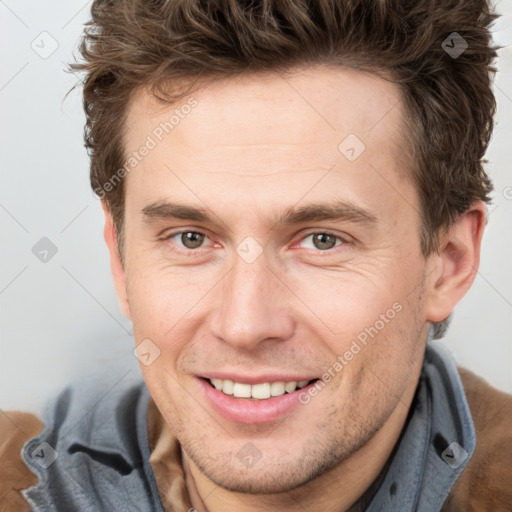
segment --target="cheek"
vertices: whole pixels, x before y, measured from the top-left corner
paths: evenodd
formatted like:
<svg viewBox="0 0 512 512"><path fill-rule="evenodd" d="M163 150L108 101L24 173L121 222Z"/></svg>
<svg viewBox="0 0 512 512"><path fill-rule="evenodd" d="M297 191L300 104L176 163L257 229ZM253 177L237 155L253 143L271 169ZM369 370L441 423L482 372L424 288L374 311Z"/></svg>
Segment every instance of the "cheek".
<svg viewBox="0 0 512 512"><path fill-rule="evenodd" d="M403 385L409 378L411 372L423 358L424 342L428 327L422 314L423 293L421 284L414 291L402 296L399 300L394 302L392 309L388 310L381 319L373 324L371 328L363 331L367 335L367 349L365 355L366 359L364 363L378 378L383 385L393 388Z"/></svg>
<svg viewBox="0 0 512 512"><path fill-rule="evenodd" d="M167 362L163 363L162 358L158 358L150 367L143 367L141 368L144 381L152 398L159 409L164 415L168 424L174 432L180 429L179 425L184 421L187 423L186 419L198 398L194 398L190 391L185 391L185 386L179 383L176 379L175 373Z"/></svg>
<svg viewBox="0 0 512 512"><path fill-rule="evenodd" d="M186 322L188 317L205 297L206 291L211 288L206 271L199 275L195 272L182 269L178 271L171 268L152 268L146 265L128 277L127 288L134 327L147 337L168 338L172 332Z"/></svg>
<svg viewBox="0 0 512 512"><path fill-rule="evenodd" d="M315 331L330 354L331 366L338 360L343 368L332 368L335 374L342 372L345 376L345 385L351 386L350 382L373 380L376 374L384 379L386 383L395 385L409 374L412 363L418 356L416 348L424 322L422 314L422 282L418 268L413 268L408 274L392 271L362 275L354 272L339 274L333 272L328 275L319 273L316 279L304 279L296 289L299 297L309 297L308 305L312 312L307 311L302 318L309 318L305 324Z"/></svg>
<svg viewBox="0 0 512 512"><path fill-rule="evenodd" d="M371 326L390 310L390 316L394 316L393 304L402 299L403 293L396 285L396 280L389 273L377 271L363 273L359 271L350 269L326 272L314 268L308 273L303 273L295 279L289 278L290 288L296 291L296 295L304 305L300 307L310 319L308 322L311 326L316 317L318 325L326 330L327 336L336 336L341 340L346 342L354 337L363 329Z"/></svg>

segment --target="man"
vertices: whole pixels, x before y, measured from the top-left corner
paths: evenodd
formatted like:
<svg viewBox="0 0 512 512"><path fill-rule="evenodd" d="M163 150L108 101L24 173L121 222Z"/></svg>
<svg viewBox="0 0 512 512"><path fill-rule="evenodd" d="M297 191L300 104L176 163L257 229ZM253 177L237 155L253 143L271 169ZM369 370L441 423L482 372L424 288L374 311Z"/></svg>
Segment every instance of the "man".
<svg viewBox="0 0 512 512"><path fill-rule="evenodd" d="M72 67L85 73L86 145L91 155L91 184L102 203L113 277L123 312L131 319L144 382L102 389L100 385L68 388L49 407L43 419L15 412L4 429L3 510L151 510L216 512L278 510L376 511L511 510L512 397L495 389L470 372L456 366L439 341L456 304L470 288L476 273L491 184L481 164L493 127L491 16L486 2L349 2L320 0L316 2L95 2L81 49L83 62Z"/></svg>

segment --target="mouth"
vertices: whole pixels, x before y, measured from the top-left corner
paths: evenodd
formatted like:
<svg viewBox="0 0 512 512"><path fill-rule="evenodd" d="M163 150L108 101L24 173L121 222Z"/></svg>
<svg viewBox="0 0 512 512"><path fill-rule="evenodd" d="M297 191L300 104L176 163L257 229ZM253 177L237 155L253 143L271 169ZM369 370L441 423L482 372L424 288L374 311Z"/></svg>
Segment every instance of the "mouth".
<svg viewBox="0 0 512 512"><path fill-rule="evenodd" d="M255 401L266 400L295 392L297 389L301 389L319 380L318 378L309 380L293 381L280 381L266 382L254 384L242 383L227 379L209 378L201 378L205 381L212 387L226 395L232 397Z"/></svg>
<svg viewBox="0 0 512 512"><path fill-rule="evenodd" d="M271 375L255 377L238 377L234 375L222 375L218 374L197 378L207 402L215 412L230 422L238 424L261 424L270 423L284 417L293 411L298 409L298 414L305 414L298 408L302 405L301 395L308 392L320 379L316 378L311 379L306 376L282 375ZM306 419L302 416L302 422Z"/></svg>

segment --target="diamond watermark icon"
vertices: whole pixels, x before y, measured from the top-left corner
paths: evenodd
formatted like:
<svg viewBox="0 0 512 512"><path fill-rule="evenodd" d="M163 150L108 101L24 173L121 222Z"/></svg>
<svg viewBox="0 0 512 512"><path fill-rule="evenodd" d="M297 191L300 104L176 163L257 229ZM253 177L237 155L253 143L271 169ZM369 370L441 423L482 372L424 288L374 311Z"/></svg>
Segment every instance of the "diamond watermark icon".
<svg viewBox="0 0 512 512"><path fill-rule="evenodd" d="M32 248L32 252L42 263L46 263L50 261L55 255L58 251L57 247L48 237L42 237Z"/></svg>
<svg viewBox="0 0 512 512"><path fill-rule="evenodd" d="M456 32L452 32L441 44L442 48L454 59L456 59L468 48L468 44L464 38L460 34Z"/></svg>
<svg viewBox="0 0 512 512"><path fill-rule="evenodd" d="M253 443L249 442L244 445L244 447L237 453L236 457L245 465L251 469L262 457L262 455L258 448L253 444Z"/></svg>
<svg viewBox="0 0 512 512"><path fill-rule="evenodd" d="M245 262L249 264L253 262L262 254L263 250L262 246L252 237L250 236L244 239L237 247L236 251L239 255Z"/></svg>
<svg viewBox="0 0 512 512"><path fill-rule="evenodd" d="M365 151L366 147L365 145L355 134L351 133L338 145L338 149L343 156L348 160L352 162L354 161Z"/></svg>
<svg viewBox="0 0 512 512"><path fill-rule="evenodd" d="M45 31L42 31L31 43L31 48L43 59L47 59L58 49L59 45L56 39L52 35Z"/></svg>
<svg viewBox="0 0 512 512"><path fill-rule="evenodd" d="M453 442L442 452L441 456L446 463L455 469L459 467L468 457L468 454L457 442Z"/></svg>
<svg viewBox="0 0 512 512"><path fill-rule="evenodd" d="M56 461L58 457L58 453L51 445L46 442L40 444L32 451L31 456L39 466L40 466L44 469L46 469L50 466Z"/></svg>
<svg viewBox="0 0 512 512"><path fill-rule="evenodd" d="M152 364L160 355L160 350L154 342L149 339L146 339L139 343L133 352L135 356L143 365L148 366Z"/></svg>

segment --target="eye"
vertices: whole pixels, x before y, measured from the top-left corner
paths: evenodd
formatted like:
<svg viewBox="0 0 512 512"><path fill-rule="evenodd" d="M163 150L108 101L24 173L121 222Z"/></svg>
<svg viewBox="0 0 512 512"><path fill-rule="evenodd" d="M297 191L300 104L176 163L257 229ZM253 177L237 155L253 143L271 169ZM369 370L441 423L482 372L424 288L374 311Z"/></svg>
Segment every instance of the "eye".
<svg viewBox="0 0 512 512"><path fill-rule="evenodd" d="M302 238L301 242L304 243L306 240L311 239L311 243L304 248L310 248L319 250L324 251L331 249L344 243L344 241L338 236L328 232L319 232L315 233L311 233ZM339 243L336 243L336 240L339 240Z"/></svg>
<svg viewBox="0 0 512 512"><path fill-rule="evenodd" d="M186 249L195 249L200 248L207 237L204 233L194 231L182 231L171 234L164 239L169 240Z"/></svg>

